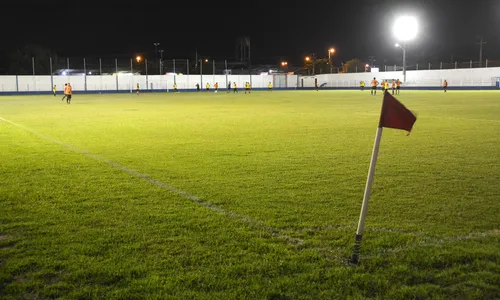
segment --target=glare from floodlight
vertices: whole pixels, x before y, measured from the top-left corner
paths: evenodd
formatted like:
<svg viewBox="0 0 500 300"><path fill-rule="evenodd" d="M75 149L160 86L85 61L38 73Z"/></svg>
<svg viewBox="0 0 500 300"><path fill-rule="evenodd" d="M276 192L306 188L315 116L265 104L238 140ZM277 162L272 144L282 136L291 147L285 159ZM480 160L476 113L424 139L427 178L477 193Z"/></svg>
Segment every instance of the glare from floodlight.
<svg viewBox="0 0 500 300"><path fill-rule="evenodd" d="M403 16L396 20L396 21L393 28L394 34L398 40L405 41L411 40L415 38L417 36L418 30L418 23L416 19L416 18L408 16Z"/></svg>
<svg viewBox="0 0 500 300"><path fill-rule="evenodd" d="M397 43L396 42L395 47L400 47L400 45L401 44Z"/></svg>

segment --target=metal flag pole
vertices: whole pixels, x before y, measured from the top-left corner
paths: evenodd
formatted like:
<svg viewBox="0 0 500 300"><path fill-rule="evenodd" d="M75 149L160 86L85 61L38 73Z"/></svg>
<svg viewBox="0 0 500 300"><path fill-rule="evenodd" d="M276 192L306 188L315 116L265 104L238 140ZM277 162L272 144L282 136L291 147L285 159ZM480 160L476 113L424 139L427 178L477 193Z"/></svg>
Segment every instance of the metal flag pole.
<svg viewBox="0 0 500 300"><path fill-rule="evenodd" d="M383 128L379 125L377 129L371 160L365 188L363 201L360 216L357 230L355 239L355 243L350 263L355 264L359 264L359 257L361 246L363 231L364 233L366 214L367 216L368 205L371 193L372 185L374 177L375 169L379 151Z"/></svg>

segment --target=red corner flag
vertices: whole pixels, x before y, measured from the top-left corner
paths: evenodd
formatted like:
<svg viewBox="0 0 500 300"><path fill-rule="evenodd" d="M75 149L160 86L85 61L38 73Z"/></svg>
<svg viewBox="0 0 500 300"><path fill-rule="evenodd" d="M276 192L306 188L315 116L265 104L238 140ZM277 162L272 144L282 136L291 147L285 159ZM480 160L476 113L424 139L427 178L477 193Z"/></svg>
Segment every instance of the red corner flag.
<svg viewBox="0 0 500 300"><path fill-rule="evenodd" d="M389 93L385 92L383 100L381 116L380 118L379 127L383 127L397 129L405 130L411 132L413 126L416 121L416 116L401 103Z"/></svg>

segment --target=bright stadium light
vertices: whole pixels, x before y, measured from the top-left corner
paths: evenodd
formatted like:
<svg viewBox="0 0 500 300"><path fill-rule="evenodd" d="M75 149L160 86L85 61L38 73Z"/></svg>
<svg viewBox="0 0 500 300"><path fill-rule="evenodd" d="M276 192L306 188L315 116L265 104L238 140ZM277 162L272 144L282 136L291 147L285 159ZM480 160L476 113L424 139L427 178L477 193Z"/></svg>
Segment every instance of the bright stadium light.
<svg viewBox="0 0 500 300"><path fill-rule="evenodd" d="M136 56L136 59L137 63L140 63L142 59L142 57L140 56Z"/></svg>
<svg viewBox="0 0 500 300"><path fill-rule="evenodd" d="M397 19L394 25L393 30L395 36L398 40L403 42L403 46L398 43L395 44L395 47L401 48L403 51L403 72L404 82L406 82L406 42L412 40L417 36L418 32L418 23L415 17L408 16L404 16Z"/></svg>
<svg viewBox="0 0 500 300"><path fill-rule="evenodd" d="M401 41L408 41L413 39L417 36L418 30L418 23L416 19L416 18L409 16L404 16L399 18L398 18L395 23L393 29L394 34L397 39Z"/></svg>

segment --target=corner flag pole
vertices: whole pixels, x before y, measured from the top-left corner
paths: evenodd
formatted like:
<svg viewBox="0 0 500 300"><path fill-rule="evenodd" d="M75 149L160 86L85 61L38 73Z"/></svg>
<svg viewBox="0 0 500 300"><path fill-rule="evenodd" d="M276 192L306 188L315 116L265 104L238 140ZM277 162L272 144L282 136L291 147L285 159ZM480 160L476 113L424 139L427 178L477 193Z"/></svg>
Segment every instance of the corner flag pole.
<svg viewBox="0 0 500 300"><path fill-rule="evenodd" d="M369 170L367 178L361 210L360 216L355 239L355 243L350 263L355 264L359 264L359 256L361 247L362 237L364 230L365 224L365 220L367 213L369 200L371 193L372 186L379 149L382 135L383 128L380 124L377 130Z"/></svg>

